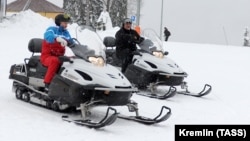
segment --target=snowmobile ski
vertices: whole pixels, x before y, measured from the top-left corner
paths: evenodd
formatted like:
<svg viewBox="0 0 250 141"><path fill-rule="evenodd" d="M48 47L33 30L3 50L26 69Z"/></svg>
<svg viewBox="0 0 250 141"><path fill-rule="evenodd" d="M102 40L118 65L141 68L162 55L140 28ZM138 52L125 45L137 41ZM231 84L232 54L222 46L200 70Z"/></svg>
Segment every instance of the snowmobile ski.
<svg viewBox="0 0 250 141"><path fill-rule="evenodd" d="M174 96L176 93L176 88L172 86L171 86L168 91L168 92L162 95L163 94L149 93L136 93L136 94L152 98L160 99L164 100L162 99L167 99Z"/></svg>
<svg viewBox="0 0 250 141"><path fill-rule="evenodd" d="M177 94L181 94L191 96L197 97L201 97L206 95L210 93L212 89L211 85L207 84L206 83L203 89L203 90L198 93L190 92L190 91L186 89L185 91L177 91Z"/></svg>
<svg viewBox="0 0 250 141"><path fill-rule="evenodd" d="M62 120L69 122L75 123L75 124L88 127L91 128L97 128L95 129L110 125L115 122L115 121L117 118L117 114L118 114L116 110L117 109L115 109L111 107L110 106L107 110L106 114L103 119L98 122L93 122L90 120L84 120L80 119L76 120L69 118L69 116L68 115L64 115L62 116ZM112 109L113 112L110 116L109 114Z"/></svg>
<svg viewBox="0 0 250 141"><path fill-rule="evenodd" d="M160 113L154 118L150 118L142 116L127 116L120 114L118 114L118 118L124 119L127 120L131 120L141 123L148 125L149 125L162 122L162 121L166 121L171 115L171 109L169 107L163 106L162 107ZM164 115L163 116L164 109L168 110L168 112Z"/></svg>

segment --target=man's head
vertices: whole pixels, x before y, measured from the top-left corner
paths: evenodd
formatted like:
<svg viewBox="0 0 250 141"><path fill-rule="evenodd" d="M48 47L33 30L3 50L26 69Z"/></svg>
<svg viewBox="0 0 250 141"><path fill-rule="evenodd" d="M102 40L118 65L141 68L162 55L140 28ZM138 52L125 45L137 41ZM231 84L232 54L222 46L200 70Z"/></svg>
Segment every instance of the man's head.
<svg viewBox="0 0 250 141"><path fill-rule="evenodd" d="M65 28L67 28L68 21L69 23L70 21L71 20L69 15L65 14L58 14L55 18L55 23L57 26L61 26Z"/></svg>
<svg viewBox="0 0 250 141"><path fill-rule="evenodd" d="M124 29L129 30L131 29L132 22L131 19L127 18L123 20L123 24L122 24Z"/></svg>

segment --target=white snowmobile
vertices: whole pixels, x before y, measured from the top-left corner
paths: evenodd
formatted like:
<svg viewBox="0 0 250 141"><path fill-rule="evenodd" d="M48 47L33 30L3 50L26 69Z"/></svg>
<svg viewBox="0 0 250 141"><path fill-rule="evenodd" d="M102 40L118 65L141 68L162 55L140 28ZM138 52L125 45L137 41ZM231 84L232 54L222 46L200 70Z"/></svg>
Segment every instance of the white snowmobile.
<svg viewBox="0 0 250 141"><path fill-rule="evenodd" d="M145 29L142 34L142 37L145 37L145 40L138 45L138 50L132 54L134 54L132 62L133 63L129 65L124 74L128 79L132 83L140 90L137 94L154 98L162 99L166 99L175 95L176 94L181 94L198 97L201 97L210 93L212 89L211 85L206 84L201 92L197 93L189 92L187 84L183 79L189 75L184 71L172 60L167 56L168 52L164 52L162 42L154 31L150 29ZM106 49L107 62L115 66L120 67L121 63L119 59L117 59L115 52L115 38L111 36L108 36L103 39ZM167 90L162 89L164 90L158 89L162 86L168 86ZM143 90L143 93L139 92Z"/></svg>
<svg viewBox="0 0 250 141"><path fill-rule="evenodd" d="M152 124L161 122L167 120L171 114L171 109L165 106L162 107L159 115L154 118L148 118L139 115L137 103L132 100L131 101L132 93L136 90L122 73L115 67L105 63L105 51L99 47L104 45L101 41L95 42L95 46L88 46L82 45L76 40L76 44L70 48L75 56L74 58L62 57L60 59L63 63L51 83L47 94L44 90L44 86L43 79L47 69L39 62L42 43L42 39L34 38L29 41L28 48L33 55L29 58L24 59L24 63L19 64L15 64L11 66L9 78L13 80L13 91L15 92L16 98L28 102L38 104L56 111L64 111L71 108L81 112L81 117L79 120L75 120L66 116L62 116L63 120L93 128L99 128L113 123L118 118L116 117L135 121L146 124ZM98 106L108 106L105 116L96 122L91 119L89 114L91 113L90 108ZM119 113L111 106L128 106L129 112L135 112L136 116L126 116Z"/></svg>

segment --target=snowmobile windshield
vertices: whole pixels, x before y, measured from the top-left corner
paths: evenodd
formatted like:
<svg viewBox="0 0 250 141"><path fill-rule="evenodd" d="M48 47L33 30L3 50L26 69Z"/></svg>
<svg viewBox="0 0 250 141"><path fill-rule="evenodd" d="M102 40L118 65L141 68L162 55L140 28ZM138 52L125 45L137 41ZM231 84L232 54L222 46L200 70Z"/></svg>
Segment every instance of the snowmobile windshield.
<svg viewBox="0 0 250 141"><path fill-rule="evenodd" d="M77 43L71 48L73 53L74 53L76 57L78 57L88 61L94 64L99 66L103 66L106 61L105 59L106 57L104 49L105 48L102 42L96 34L97 33L91 32L93 31L88 31L88 35L85 36L80 39L83 44L79 43L81 42L75 39L75 43ZM86 32L85 34L87 34Z"/></svg>
<svg viewBox="0 0 250 141"><path fill-rule="evenodd" d="M143 31L142 34L142 35L145 39L144 41L139 44L140 49L149 53L158 52L164 52L163 48L163 44L162 42L155 32L156 31L154 31L150 29L147 29Z"/></svg>
<svg viewBox="0 0 250 141"><path fill-rule="evenodd" d="M89 57L101 57L105 58L105 53L103 49L99 48L98 49L99 44L91 45L83 45L78 43L74 45L71 49L75 55L75 56L83 59L88 60Z"/></svg>

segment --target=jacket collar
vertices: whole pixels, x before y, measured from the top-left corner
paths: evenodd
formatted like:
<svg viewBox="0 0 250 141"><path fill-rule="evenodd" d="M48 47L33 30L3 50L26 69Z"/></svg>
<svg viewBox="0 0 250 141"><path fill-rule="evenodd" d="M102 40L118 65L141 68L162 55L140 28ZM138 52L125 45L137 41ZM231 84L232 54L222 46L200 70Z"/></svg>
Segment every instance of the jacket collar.
<svg viewBox="0 0 250 141"><path fill-rule="evenodd" d="M62 27L62 26L58 26L58 30L61 32L65 31L67 30Z"/></svg>

